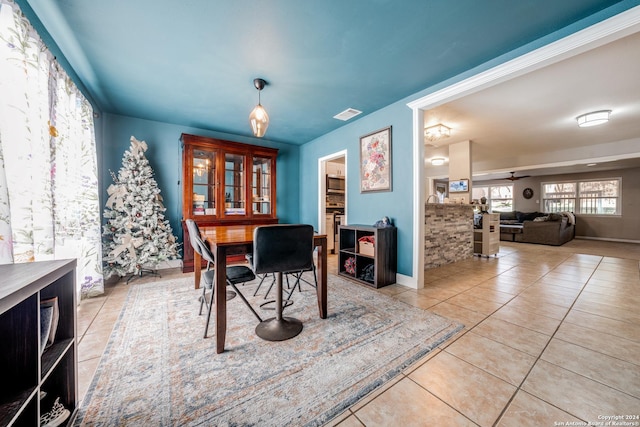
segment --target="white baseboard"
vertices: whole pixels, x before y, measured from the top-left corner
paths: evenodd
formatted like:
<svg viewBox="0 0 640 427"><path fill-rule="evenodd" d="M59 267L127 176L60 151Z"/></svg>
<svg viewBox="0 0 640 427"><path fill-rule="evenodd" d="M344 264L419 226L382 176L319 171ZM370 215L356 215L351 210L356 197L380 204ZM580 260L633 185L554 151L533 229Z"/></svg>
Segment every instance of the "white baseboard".
<svg viewBox="0 0 640 427"><path fill-rule="evenodd" d="M416 280L414 277L396 273L396 284L409 287L409 288L418 289L417 285Z"/></svg>
<svg viewBox="0 0 640 427"><path fill-rule="evenodd" d="M639 244L640 240L621 239L607 238L592 237L586 236L575 236L575 239L589 240L604 241L614 242Z"/></svg>

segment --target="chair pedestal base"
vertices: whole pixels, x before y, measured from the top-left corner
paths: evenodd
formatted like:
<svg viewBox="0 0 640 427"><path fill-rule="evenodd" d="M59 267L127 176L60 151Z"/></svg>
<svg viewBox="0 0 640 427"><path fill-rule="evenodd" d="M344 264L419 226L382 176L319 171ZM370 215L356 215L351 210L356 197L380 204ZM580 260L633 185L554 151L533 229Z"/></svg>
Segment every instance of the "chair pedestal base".
<svg viewBox="0 0 640 427"><path fill-rule="evenodd" d="M282 341L290 339L298 335L303 329L303 323L297 319L288 317L284 317L280 319L274 318L268 319L258 324L255 330L256 334L261 338L268 341Z"/></svg>

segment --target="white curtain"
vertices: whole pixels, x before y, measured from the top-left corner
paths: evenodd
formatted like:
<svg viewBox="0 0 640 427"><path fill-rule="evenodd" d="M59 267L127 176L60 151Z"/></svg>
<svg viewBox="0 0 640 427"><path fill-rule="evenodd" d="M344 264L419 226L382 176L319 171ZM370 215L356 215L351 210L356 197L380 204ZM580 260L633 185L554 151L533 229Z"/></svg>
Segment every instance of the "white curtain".
<svg viewBox="0 0 640 427"><path fill-rule="evenodd" d="M33 28L12 0L0 0L0 264L59 259L76 258L78 263L76 284L82 297L93 296L103 293L103 286L96 150L92 107L45 47Z"/></svg>

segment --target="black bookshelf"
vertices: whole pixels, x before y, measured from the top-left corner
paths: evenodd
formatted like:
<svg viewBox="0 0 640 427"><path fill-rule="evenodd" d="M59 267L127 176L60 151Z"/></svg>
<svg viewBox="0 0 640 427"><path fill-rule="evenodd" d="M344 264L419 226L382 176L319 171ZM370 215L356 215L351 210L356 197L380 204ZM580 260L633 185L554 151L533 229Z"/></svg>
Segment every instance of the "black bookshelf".
<svg viewBox="0 0 640 427"><path fill-rule="evenodd" d="M396 282L397 259L397 229L393 227L380 228L363 225L341 225L339 231L339 257L338 274L342 276L373 287L378 288L392 284ZM362 238L373 238L373 245L361 242Z"/></svg>
<svg viewBox="0 0 640 427"><path fill-rule="evenodd" d="M4 385L0 389L0 425L15 426L38 426L41 415L51 409L56 397L71 414L62 426L72 425L77 409L77 359L75 271L76 259L0 265L0 340L2 347L0 354L0 372ZM45 349L41 348L40 333L40 301L56 297L59 316L53 344Z"/></svg>

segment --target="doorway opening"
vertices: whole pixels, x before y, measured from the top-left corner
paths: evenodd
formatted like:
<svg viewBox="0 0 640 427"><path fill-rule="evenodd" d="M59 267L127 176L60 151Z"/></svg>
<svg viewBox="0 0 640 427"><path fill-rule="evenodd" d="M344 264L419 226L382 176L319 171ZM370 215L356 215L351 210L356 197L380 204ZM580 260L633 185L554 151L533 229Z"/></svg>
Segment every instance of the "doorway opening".
<svg viewBox="0 0 640 427"><path fill-rule="evenodd" d="M319 175L318 179L319 185L319 202L318 223L321 234L327 234L327 248L330 253L336 253L339 245L339 237L338 230L340 225L346 224L347 204L347 152L345 150L328 155L319 159Z"/></svg>

